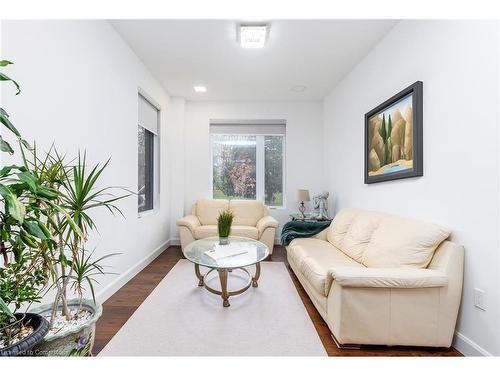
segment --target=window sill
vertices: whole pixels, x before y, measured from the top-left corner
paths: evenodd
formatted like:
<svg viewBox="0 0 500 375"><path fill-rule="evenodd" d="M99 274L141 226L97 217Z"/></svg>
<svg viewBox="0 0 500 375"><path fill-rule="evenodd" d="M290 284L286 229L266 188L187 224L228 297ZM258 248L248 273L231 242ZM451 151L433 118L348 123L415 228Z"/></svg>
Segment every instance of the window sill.
<svg viewBox="0 0 500 375"><path fill-rule="evenodd" d="M270 210L283 211L288 209L284 206L279 207L277 206L268 206L268 209Z"/></svg>

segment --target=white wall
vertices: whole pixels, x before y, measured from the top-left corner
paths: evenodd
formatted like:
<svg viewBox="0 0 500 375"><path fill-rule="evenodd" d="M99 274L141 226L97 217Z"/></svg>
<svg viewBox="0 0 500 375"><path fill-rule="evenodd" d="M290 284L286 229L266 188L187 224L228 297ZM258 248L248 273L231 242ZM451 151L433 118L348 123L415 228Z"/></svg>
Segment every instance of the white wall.
<svg viewBox="0 0 500 375"><path fill-rule="evenodd" d="M209 119L283 119L287 120L286 129L286 208L272 210L271 215L278 219L281 224L289 220L289 213L297 212L297 204L295 196L296 190L300 188L310 189L311 195L324 189L322 135L322 107L321 102L187 102L185 120L185 167L184 188L183 192L175 192L184 194L184 212L190 212L192 204L199 198L211 197L210 175L211 171L209 129Z"/></svg>
<svg viewBox="0 0 500 375"><path fill-rule="evenodd" d="M109 270L120 274L121 280L116 276L108 276L96 287L101 299L106 298L152 257L164 248L170 234L169 221L168 147L166 134L171 130L167 118L176 118L169 112L170 100L168 95L112 27L105 21L4 21L2 27L3 47L2 56L16 63L8 72L22 85L22 93L14 98L12 88L2 85L4 104L14 123L26 139L36 141L40 149L47 150L53 141L60 150L74 156L80 150L87 150L89 162L103 162L111 156L111 163L102 177L103 185L123 186L137 191L137 95L139 86L162 107L161 126L160 189L160 206L157 212L139 219L137 213L137 197L132 196L118 203L126 218L110 216L106 210L95 211L95 219L100 232L92 235L88 244L89 249L96 247L96 256L120 251L122 255L109 259L106 263L114 266Z"/></svg>
<svg viewBox="0 0 500 375"><path fill-rule="evenodd" d="M402 21L334 89L324 102L324 142L328 187L336 196L337 209L352 206L374 209L444 224L453 230L452 240L464 245L466 253L463 301L457 329L462 335L455 345L466 354L500 354L498 318L499 261L498 216L499 183L498 114L498 35L496 22L454 21ZM363 170L364 114L400 90L418 80L424 81L424 177L367 185L363 183ZM473 306L473 290L475 286L487 292L487 311L481 311Z"/></svg>

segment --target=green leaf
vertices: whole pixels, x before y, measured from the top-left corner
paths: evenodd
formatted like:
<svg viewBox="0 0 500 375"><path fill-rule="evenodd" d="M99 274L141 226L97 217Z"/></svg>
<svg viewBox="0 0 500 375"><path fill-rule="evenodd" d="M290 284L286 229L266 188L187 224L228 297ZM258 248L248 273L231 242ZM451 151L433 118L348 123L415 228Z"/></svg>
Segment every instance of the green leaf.
<svg viewBox="0 0 500 375"><path fill-rule="evenodd" d="M2 109L0 111L0 122L6 127L13 133L18 137L22 137L21 136L19 132L15 126L10 122L9 117L6 111Z"/></svg>
<svg viewBox="0 0 500 375"><path fill-rule="evenodd" d="M13 64L13 63L7 60L0 60L0 67L5 67L5 66Z"/></svg>
<svg viewBox="0 0 500 375"><path fill-rule="evenodd" d="M1 297L0 298L0 311L5 314L6 314L11 317L14 317L13 313L11 311L7 305Z"/></svg>
<svg viewBox="0 0 500 375"><path fill-rule="evenodd" d="M31 151L35 150L34 149L34 147L27 141L23 139L21 139L21 142L24 147Z"/></svg>
<svg viewBox="0 0 500 375"><path fill-rule="evenodd" d="M0 150L3 152L8 152L9 154L13 154L14 152L14 151L8 142L6 142L0 135Z"/></svg>
<svg viewBox="0 0 500 375"><path fill-rule="evenodd" d="M16 87L17 91L16 95L17 95L21 92L19 84L15 81L4 74L2 73L0 73L0 81L11 81Z"/></svg>
<svg viewBox="0 0 500 375"><path fill-rule="evenodd" d="M6 207L11 217L22 225L25 214L25 208L19 200L10 190L6 185L0 184L0 194L4 199Z"/></svg>
<svg viewBox="0 0 500 375"><path fill-rule="evenodd" d="M40 227L38 222L34 221L24 221L23 226L23 227L26 231L28 233L35 237L40 238L38 239L44 240L48 239L48 238L44 232Z"/></svg>
<svg viewBox="0 0 500 375"><path fill-rule="evenodd" d="M38 182L36 178L29 172L20 172L22 173L17 173L19 180L27 185L31 191L36 193L38 185Z"/></svg>

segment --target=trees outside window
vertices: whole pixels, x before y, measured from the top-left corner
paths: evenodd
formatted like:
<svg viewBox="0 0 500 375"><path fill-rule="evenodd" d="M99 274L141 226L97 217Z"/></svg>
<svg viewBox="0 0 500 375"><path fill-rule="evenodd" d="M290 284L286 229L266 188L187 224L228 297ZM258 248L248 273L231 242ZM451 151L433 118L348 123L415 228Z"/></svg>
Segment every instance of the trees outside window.
<svg viewBox="0 0 500 375"><path fill-rule="evenodd" d="M280 207L284 205L283 198L284 176L283 169L284 135L241 135L211 134L212 156L213 197L228 199L256 199L263 200L266 205Z"/></svg>

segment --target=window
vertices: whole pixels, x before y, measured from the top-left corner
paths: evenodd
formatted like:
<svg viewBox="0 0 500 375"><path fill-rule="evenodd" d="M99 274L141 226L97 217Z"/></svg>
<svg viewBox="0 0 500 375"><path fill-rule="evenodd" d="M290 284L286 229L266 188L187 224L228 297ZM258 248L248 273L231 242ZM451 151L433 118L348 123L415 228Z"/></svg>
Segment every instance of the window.
<svg viewBox="0 0 500 375"><path fill-rule="evenodd" d="M155 204L155 193L157 181L156 175L157 145L158 124L159 122L158 109L139 93L138 143L138 211L143 212L148 211L153 209Z"/></svg>
<svg viewBox="0 0 500 375"><path fill-rule="evenodd" d="M284 207L284 158L285 126L283 121L269 121L265 123L257 123L211 122L212 180L213 198L221 198L254 199L263 200L266 205L273 207Z"/></svg>

